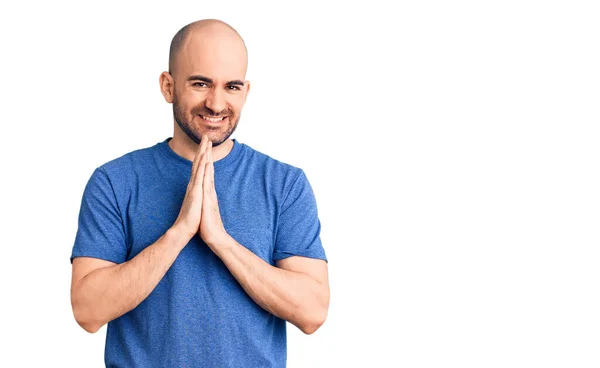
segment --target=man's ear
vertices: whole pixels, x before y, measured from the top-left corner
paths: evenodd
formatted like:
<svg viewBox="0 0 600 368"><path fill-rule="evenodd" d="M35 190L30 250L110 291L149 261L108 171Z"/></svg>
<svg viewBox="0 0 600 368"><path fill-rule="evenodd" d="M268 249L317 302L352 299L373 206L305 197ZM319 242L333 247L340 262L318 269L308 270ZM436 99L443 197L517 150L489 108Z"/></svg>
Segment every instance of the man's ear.
<svg viewBox="0 0 600 368"><path fill-rule="evenodd" d="M170 74L170 73L166 72L162 72L159 78L160 88L163 95L166 101L166 102L171 103L173 102L174 90L174 80Z"/></svg>
<svg viewBox="0 0 600 368"><path fill-rule="evenodd" d="M244 83L245 88L246 90L244 96L244 104L245 102L247 97L250 91L250 87L251 87L250 81L246 80Z"/></svg>

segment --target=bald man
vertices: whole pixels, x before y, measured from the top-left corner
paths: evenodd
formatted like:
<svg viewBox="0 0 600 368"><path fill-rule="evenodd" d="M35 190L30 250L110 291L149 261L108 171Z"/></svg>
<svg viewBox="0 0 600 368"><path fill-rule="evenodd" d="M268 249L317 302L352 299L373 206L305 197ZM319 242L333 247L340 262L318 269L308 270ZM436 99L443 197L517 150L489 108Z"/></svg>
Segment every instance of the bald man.
<svg viewBox="0 0 600 368"><path fill-rule="evenodd" d="M320 226L314 194L303 170L271 158L230 137L237 127L251 84L246 80L247 54L244 42L231 26L216 20L202 20L183 27L174 37L170 47L169 71L160 74L160 89L166 101L173 104L174 136L152 146L131 152L98 167L92 174L83 194L78 227L71 258L72 266L71 300L75 319L87 331L93 333L108 323L105 356L106 367L284 367L286 363L286 320L308 335L317 330L326 320L329 302L327 259L320 238Z"/></svg>

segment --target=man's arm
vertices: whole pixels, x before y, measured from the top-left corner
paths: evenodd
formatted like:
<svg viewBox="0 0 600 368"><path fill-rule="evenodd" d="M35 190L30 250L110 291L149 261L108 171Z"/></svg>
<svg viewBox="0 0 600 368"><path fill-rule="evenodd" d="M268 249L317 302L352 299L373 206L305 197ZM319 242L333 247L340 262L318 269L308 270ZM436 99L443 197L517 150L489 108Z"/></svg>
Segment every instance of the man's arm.
<svg viewBox="0 0 600 368"><path fill-rule="evenodd" d="M119 264L95 258L83 257L74 257L72 269L71 300L75 320L87 331L93 333L99 330L103 325L137 307L154 289L171 266L181 251L197 232L201 221L204 174L208 158L207 152L212 146L207 137L203 137L192 166L192 172L180 212L173 226L153 244L149 246L129 261Z"/></svg>
<svg viewBox="0 0 600 368"><path fill-rule="evenodd" d="M213 251L224 263L250 297L259 305L271 313L293 324L306 334L310 334L316 331L325 321L328 310L330 296L327 263L322 260L296 256L283 259L277 262L277 267L272 266L230 237L221 244L210 246Z"/></svg>
<svg viewBox="0 0 600 368"><path fill-rule="evenodd" d="M228 234L221 220L216 190L214 182L214 167L211 150L208 150L208 159L203 186L203 200L201 221L199 231L202 238L209 247L222 261L252 299L259 305L271 313L295 325L306 334L310 334L317 330L324 322L327 315L329 303L329 291L327 263L323 260L296 256L284 258L276 263L278 267L272 266L240 244Z"/></svg>
<svg viewBox="0 0 600 368"><path fill-rule="evenodd" d="M180 252L191 238L175 228L171 228L153 244L145 249L129 261L119 264L99 259L86 257L78 257L73 260L72 271L71 298L73 312L76 320L87 332L96 333L103 325L135 308L151 293L171 266Z"/></svg>

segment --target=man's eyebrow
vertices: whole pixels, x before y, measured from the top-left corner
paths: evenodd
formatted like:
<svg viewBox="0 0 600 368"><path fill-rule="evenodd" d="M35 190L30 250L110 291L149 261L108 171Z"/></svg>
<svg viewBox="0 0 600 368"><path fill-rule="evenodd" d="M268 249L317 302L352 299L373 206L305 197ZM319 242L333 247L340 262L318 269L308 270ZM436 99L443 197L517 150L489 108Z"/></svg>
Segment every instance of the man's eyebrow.
<svg viewBox="0 0 600 368"><path fill-rule="evenodd" d="M208 83L213 83L213 80L207 77L205 77L201 75L193 75L187 78L188 81L195 81L193 80L202 81Z"/></svg>
<svg viewBox="0 0 600 368"><path fill-rule="evenodd" d="M226 84L229 85L235 85L244 86L244 82L240 80L232 80L234 81L230 81Z"/></svg>

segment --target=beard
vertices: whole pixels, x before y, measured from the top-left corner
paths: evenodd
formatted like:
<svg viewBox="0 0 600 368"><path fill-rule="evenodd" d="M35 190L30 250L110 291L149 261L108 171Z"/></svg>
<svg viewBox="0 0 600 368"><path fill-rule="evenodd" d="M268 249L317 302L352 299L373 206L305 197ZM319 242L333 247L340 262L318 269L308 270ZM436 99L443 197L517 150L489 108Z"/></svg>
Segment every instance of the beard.
<svg viewBox="0 0 600 368"><path fill-rule="evenodd" d="M220 127L217 129L210 129L203 131L193 125L191 120L188 120L185 113L181 107L175 94L173 97L173 113L175 121L185 134L193 141L197 144L200 144L202 135L208 135L213 147L217 147L228 139L234 132L239 122L241 115L239 115L233 120L233 112L229 109L216 113L204 106L198 106L191 111L192 120L197 117L201 119L200 115L207 116L217 116L221 117L226 116L226 120L227 126Z"/></svg>

